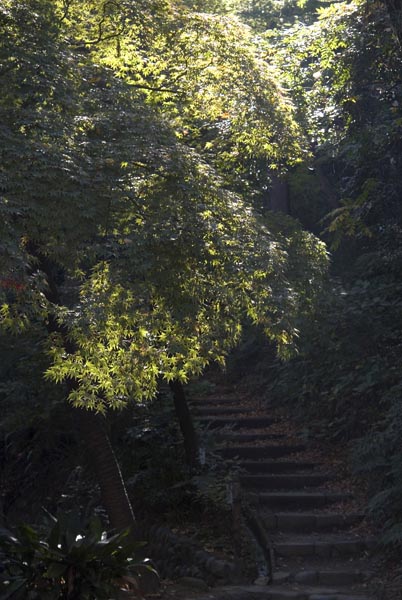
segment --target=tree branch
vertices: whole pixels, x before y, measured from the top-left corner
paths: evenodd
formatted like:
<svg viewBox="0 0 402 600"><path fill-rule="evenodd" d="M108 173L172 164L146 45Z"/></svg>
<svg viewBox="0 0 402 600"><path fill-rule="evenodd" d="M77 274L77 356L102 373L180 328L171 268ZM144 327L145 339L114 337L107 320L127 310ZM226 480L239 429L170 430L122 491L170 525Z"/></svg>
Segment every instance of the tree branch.
<svg viewBox="0 0 402 600"><path fill-rule="evenodd" d="M125 32L125 24L123 23L118 31L108 35L103 36L103 25L107 18L106 9L109 4L118 8L121 6L112 0L110 0L104 3L102 13L102 17L98 24L98 37L94 40L82 40L74 44L78 49L90 45L96 45L102 41L106 41L118 37Z"/></svg>
<svg viewBox="0 0 402 600"><path fill-rule="evenodd" d="M73 0L64 0L64 11L61 17L58 22L58 26L61 26L62 23L66 18L70 9Z"/></svg>

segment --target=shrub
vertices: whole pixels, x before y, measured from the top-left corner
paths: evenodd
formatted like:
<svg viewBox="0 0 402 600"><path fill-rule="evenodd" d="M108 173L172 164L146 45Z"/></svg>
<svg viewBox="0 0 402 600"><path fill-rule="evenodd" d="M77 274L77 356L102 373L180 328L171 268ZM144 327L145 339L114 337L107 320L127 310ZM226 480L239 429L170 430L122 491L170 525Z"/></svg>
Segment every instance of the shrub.
<svg viewBox="0 0 402 600"><path fill-rule="evenodd" d="M83 518L76 512L71 512L55 517L49 514L47 527L35 528L26 524L20 525L15 533L5 530L0 530L0 560L2 564L2 571L0 575L0 594L3 600L10 599L51 600L55 599L82 600L108 600L119 597L125 591L138 591L138 582L145 570L151 569L146 561L136 562L133 557L140 544L128 540L126 531L107 537L99 517Z"/></svg>

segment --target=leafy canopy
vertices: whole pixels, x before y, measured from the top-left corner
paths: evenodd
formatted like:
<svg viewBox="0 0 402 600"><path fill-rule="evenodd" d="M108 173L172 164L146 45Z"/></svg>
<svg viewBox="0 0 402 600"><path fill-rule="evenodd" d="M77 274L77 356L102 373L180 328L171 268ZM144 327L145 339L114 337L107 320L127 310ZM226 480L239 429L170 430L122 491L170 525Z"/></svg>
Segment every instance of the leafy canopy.
<svg viewBox="0 0 402 600"><path fill-rule="evenodd" d="M244 157L262 157L274 168L280 168L300 151L290 105L274 83L267 89L268 73L251 50L250 39L235 49L235 25L211 18L180 12L177 6L163 2L140 13L144 28L139 28L140 7L131 3L57 3L30 0L20 3L4 2L0 14L0 73L6 93L1 100L1 177L2 303L2 325L15 331L55 320L67 331L71 346L66 347L65 335L55 332L47 337L47 349L53 361L46 375L54 381L73 380L78 383L70 393L72 403L100 410L123 405L129 398L151 398L160 378L186 380L191 373L199 373L209 361L223 362L228 349L238 340L245 316L262 325L284 353L295 336L293 316L311 294L326 265L325 247L312 236L273 235L238 192L249 174L240 172ZM186 67L183 86L173 93L147 89L171 85L186 62L196 67ZM301 275L291 258L295 244L307 258ZM209 147L200 140L205 120L207 132L213 132ZM232 70L235 58L248 72L236 71L236 84ZM187 144L184 126L193 127L192 141ZM174 17L188 26L187 34L174 24ZM204 54L211 39L215 40L210 56ZM185 56L196 40L194 55ZM176 54L172 49L172 39L177 41Z"/></svg>

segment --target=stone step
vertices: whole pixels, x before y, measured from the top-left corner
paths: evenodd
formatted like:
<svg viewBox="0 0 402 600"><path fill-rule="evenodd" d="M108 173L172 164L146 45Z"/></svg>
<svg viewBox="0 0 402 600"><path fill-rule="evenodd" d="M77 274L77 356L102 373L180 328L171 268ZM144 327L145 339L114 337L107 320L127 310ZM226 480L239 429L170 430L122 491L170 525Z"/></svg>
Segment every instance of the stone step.
<svg viewBox="0 0 402 600"><path fill-rule="evenodd" d="M301 510L313 508L319 508L324 507L336 502L342 502L351 498L351 494L341 493L331 493L321 492L317 493L311 492L271 492L269 493L260 493L258 497L260 504L264 504L268 506L272 509L278 508L285 509L297 509Z"/></svg>
<svg viewBox="0 0 402 600"><path fill-rule="evenodd" d="M200 407L212 405L214 406L227 405L234 405L239 404L239 399L234 397L220 397L216 397L198 398L194 398L188 401L188 405Z"/></svg>
<svg viewBox="0 0 402 600"><path fill-rule="evenodd" d="M201 406L199 407L194 407L192 412L196 416L205 417L209 417L231 415L242 414L250 412L247 408L235 406L211 406L207 407Z"/></svg>
<svg viewBox="0 0 402 600"><path fill-rule="evenodd" d="M345 594L335 590L322 589L312 590L301 589L296 591L286 590L281 587L279 589L273 586L269 588L269 592L264 596L264 600L373 600L373 599L365 595Z"/></svg>
<svg viewBox="0 0 402 600"><path fill-rule="evenodd" d="M279 473L294 473L303 471L304 472L310 472L321 467L321 465L317 463L305 462L269 460L253 461L242 460L238 462L242 469L250 473L272 474Z"/></svg>
<svg viewBox="0 0 402 600"><path fill-rule="evenodd" d="M243 486L261 489L279 490L292 489L303 489L309 487L319 486L332 478L329 474L284 474L266 475L262 474L258 475L244 475L239 478Z"/></svg>
<svg viewBox="0 0 402 600"><path fill-rule="evenodd" d="M330 531L336 529L346 529L363 520L364 515L360 513L351 513L347 514L339 513L318 513L318 514L306 512L272 512L260 514L266 528L271 531L278 530L286 532L299 532Z"/></svg>
<svg viewBox="0 0 402 600"><path fill-rule="evenodd" d="M318 593L310 593L306 600L375 600L373 596L367 596L366 591L361 594L357 595L354 593L348 594L350 593L338 593L334 594Z"/></svg>
<svg viewBox="0 0 402 600"><path fill-rule="evenodd" d="M286 436L282 434L265 432L263 433L244 433L224 432L216 433L215 438L218 442L223 442L228 441L242 443L255 441L268 440L280 440L285 439Z"/></svg>
<svg viewBox="0 0 402 600"><path fill-rule="evenodd" d="M305 446L299 445L275 445L253 446L239 445L241 446L234 446L222 448L217 451L225 458L230 458L232 459L237 457L242 458L258 459L259 458L279 458L305 449Z"/></svg>
<svg viewBox="0 0 402 600"><path fill-rule="evenodd" d="M374 537L365 537L341 533L339 534L326 534L325 536L309 535L299 536L301 535L280 535L272 539L272 548L277 556L294 558L295 557L319 557L327 559L331 558L335 559L360 556L374 548L376 544Z"/></svg>
<svg viewBox="0 0 402 600"><path fill-rule="evenodd" d="M272 583L293 583L311 585L348 586L365 583L372 577L372 573L366 570L348 568L347 564L342 568L328 568L320 569L313 565L308 564L305 568L293 570L277 571L272 574Z"/></svg>
<svg viewBox="0 0 402 600"><path fill-rule="evenodd" d="M271 425L276 421L269 417L246 417L242 417L232 418L215 416L203 417L197 417L197 421L200 425L207 426L210 428L219 428L228 427L234 429L242 429L263 427L267 427Z"/></svg>
<svg viewBox="0 0 402 600"><path fill-rule="evenodd" d="M370 597L365 593L357 594L353 592L349 593L336 588L320 587L300 586L289 584L282 586L274 585L265 586L231 586L214 588L214 596L222 600L324 600L374 600L372 596ZM202 597L198 600L210 600L211 594Z"/></svg>

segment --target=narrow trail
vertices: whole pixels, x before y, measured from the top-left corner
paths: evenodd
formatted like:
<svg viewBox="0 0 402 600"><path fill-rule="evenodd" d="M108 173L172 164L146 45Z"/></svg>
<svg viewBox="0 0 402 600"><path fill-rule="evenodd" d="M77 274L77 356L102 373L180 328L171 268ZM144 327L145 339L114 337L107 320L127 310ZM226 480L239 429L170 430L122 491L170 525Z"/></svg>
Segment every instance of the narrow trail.
<svg viewBox="0 0 402 600"><path fill-rule="evenodd" d="M215 431L220 455L238 466L243 496L251 510L257 535L269 560L269 574L267 585L225 588L219 591L215 590L204 598L259 598L267 600L376 600L382 597L375 575L375 560L371 557L377 541L365 521L358 489L353 489L343 477L339 464L335 465L330 457L326 460L325 449L303 442L286 419L261 408L258 404L240 398L229 391L192 400L191 410L199 426Z"/></svg>

